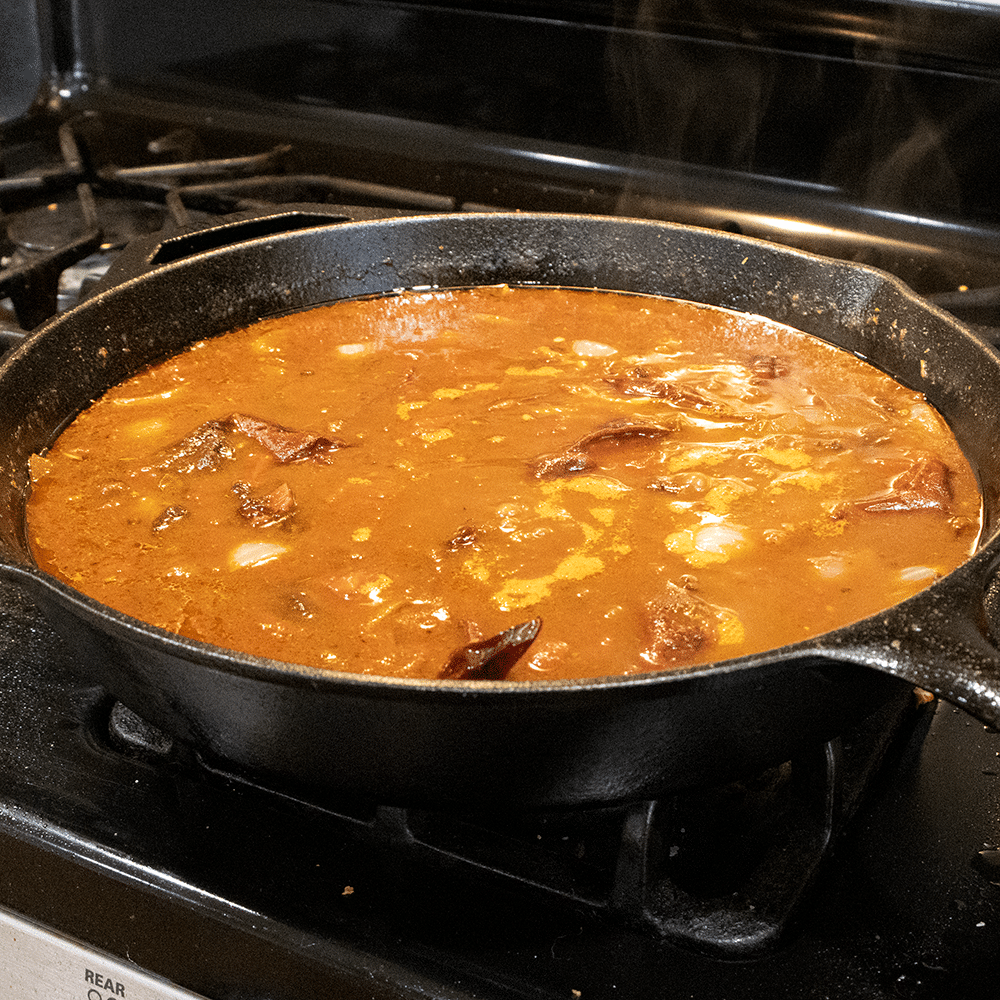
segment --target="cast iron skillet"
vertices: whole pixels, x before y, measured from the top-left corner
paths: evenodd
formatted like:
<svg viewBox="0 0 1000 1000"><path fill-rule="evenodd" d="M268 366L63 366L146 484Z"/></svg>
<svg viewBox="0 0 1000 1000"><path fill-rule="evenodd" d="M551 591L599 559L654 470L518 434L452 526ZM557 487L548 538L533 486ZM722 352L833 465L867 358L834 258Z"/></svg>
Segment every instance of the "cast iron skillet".
<svg viewBox="0 0 1000 1000"><path fill-rule="evenodd" d="M1000 455L995 431L1000 407L1000 356L975 335L881 272L720 233L654 222L578 216L511 214L425 216L340 224L302 211L134 245L123 255L104 290L32 335L0 368L0 571L31 593L79 652L80 668L141 715L199 751L207 760L314 793L330 791L384 803L540 808L647 798L693 784L726 781L784 760L813 741L826 740L886 702L905 682L931 689L990 724L1000 723L1000 656L991 637L990 614L995 603ZM23 526L28 456L46 447L77 412L105 389L190 343L273 314L345 297L417 286L456 286L525 282L657 293L753 312L796 326L858 353L926 396L947 417L982 482L986 525L980 549L964 565L923 593L876 616L804 643L706 667L613 679L529 683L396 680L313 670L261 659L178 637L102 606L33 568Z"/></svg>

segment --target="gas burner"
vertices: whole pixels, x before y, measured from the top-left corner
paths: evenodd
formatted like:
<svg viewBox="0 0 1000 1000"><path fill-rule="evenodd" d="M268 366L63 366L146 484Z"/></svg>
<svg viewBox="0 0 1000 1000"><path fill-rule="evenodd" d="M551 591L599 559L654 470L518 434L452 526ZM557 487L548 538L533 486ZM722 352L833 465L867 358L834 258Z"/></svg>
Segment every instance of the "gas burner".
<svg viewBox="0 0 1000 1000"><path fill-rule="evenodd" d="M257 213L292 203L348 203L364 211L445 212L459 209L457 198L426 191L339 176L295 173L290 170L291 145L283 142L261 152L235 156L203 157L201 137L189 129L170 129L147 140L143 156L148 162L122 168L104 148L107 116L88 113L59 122L49 139L57 150L41 163L0 178L0 203L6 211L6 247L0 236L0 302L9 297L14 323L5 323L0 333L13 339L82 300L89 285L100 279L110 265L111 255L132 240L156 232L173 233L197 230L236 213ZM19 159L10 152L31 156L13 144L3 151L9 161Z"/></svg>
<svg viewBox="0 0 1000 1000"><path fill-rule="evenodd" d="M7 225L7 238L28 255L54 251L79 239L88 231L88 220L79 200L61 200L41 206L31 207L13 215ZM96 196L95 205L102 235L100 251L119 249L132 239L160 230L168 216L164 205L127 199Z"/></svg>
<svg viewBox="0 0 1000 1000"><path fill-rule="evenodd" d="M77 194L81 224L68 241L52 249L26 254L19 252L4 261L5 267L0 270L0 297L9 297L19 324L26 330L34 329L57 311L61 278L66 269L78 263L99 249L103 240L93 193L89 185L82 183L77 186Z"/></svg>
<svg viewBox="0 0 1000 1000"><path fill-rule="evenodd" d="M900 749L934 707L904 687L886 705L841 738L808 748L785 764L725 786L696 789L653 800L555 812L502 814L378 806L266 786L256 779L208 764L118 701L110 708L106 732L109 745L127 757L174 770L192 768L218 787L237 787L312 815L317 824L333 824L343 838L381 849L390 843L409 884L432 883L441 894L469 885L522 898L525 903L589 913L592 919L627 926L651 939L718 958L748 960L767 954L784 942L819 873L882 774L896 765Z"/></svg>

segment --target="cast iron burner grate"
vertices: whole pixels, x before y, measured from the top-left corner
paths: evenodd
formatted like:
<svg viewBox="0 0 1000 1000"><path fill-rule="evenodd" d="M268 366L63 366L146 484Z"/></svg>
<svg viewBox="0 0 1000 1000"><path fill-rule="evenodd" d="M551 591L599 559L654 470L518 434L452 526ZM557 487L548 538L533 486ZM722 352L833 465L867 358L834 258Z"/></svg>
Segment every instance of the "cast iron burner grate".
<svg viewBox="0 0 1000 1000"><path fill-rule="evenodd" d="M796 758L750 779L719 787L689 790L658 800L542 814L500 815L339 803L321 795L270 788L252 777L201 762L189 762L211 783L225 783L308 815L336 833L337 843L351 842L391 859L387 866L401 884L431 885L443 899L472 893L473 898L495 898L498 893L520 900L524 911L539 905L567 908L715 958L751 960L774 951L789 936L816 877L899 748L931 712L907 689L847 735L805 750ZM108 720L112 746L168 769L187 754L171 738L116 701Z"/></svg>
<svg viewBox="0 0 1000 1000"><path fill-rule="evenodd" d="M440 164L379 174L362 150L343 151L321 137L291 142L277 129L266 139L206 125L180 125L171 120L123 118L107 109L86 111L70 117L37 113L0 127L0 209L6 229L0 236L0 333L10 344L58 312L75 304L101 276L116 249L133 237L162 230L169 235L201 228L224 214L262 212L293 203L355 206L386 211L429 212L517 210L619 215L665 220L768 239L794 248L883 267L963 320L986 326L1000 325L1000 263L993 234L950 224L922 224L850 205L832 204L800 187L775 192L761 177L749 183L708 170L687 172L675 181L688 193L682 200L634 190L626 175L609 174L603 187L535 173L517 156L517 170L500 171L488 165L447 170ZM4 319L8 300L14 319Z"/></svg>
<svg viewBox="0 0 1000 1000"><path fill-rule="evenodd" d="M6 215L5 237L0 245L0 299L10 299L17 325L29 331L86 296L87 290L104 274L114 253L132 239L160 231L170 235L197 230L222 217L243 213L258 213L293 203L337 204L405 211L456 211L456 200L447 196L342 177L292 172L290 145L280 144L262 153L214 158L200 157L200 139L188 129L177 129L146 144L151 162L129 168L99 163L92 151L102 131L101 117L95 113L86 113L58 125L57 160L0 177L0 207ZM18 159L4 148L5 161Z"/></svg>

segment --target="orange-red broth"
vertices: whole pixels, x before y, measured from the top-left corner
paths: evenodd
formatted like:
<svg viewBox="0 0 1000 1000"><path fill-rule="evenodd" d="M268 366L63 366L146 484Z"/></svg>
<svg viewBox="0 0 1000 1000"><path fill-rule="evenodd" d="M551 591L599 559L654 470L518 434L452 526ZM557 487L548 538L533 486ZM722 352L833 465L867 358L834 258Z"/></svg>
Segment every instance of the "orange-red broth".
<svg viewBox="0 0 1000 1000"><path fill-rule="evenodd" d="M978 533L981 503L974 476L944 423L924 399L848 353L766 319L673 300L597 292L498 286L350 301L274 319L204 342L114 388L77 418L45 456L34 456L28 521L39 566L114 608L183 635L281 660L364 673L434 678L457 648L539 617L542 632L509 673L510 679L625 674L722 659L776 647L830 630L899 602L968 558ZM178 471L167 459L195 428L243 414L337 443L322 459L283 460L246 433L225 433L231 454L214 469ZM275 497L279 517L249 518L246 502Z"/></svg>

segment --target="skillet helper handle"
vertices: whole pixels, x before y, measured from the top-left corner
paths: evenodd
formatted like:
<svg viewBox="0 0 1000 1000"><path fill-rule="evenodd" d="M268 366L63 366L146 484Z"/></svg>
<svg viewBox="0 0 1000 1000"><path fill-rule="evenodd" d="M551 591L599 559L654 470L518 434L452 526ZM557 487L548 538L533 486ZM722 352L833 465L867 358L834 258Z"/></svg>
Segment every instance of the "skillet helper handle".
<svg viewBox="0 0 1000 1000"><path fill-rule="evenodd" d="M170 236L158 234L133 240L120 252L102 279L95 285L92 294L111 288L170 264L248 241L298 232L307 229L352 221L357 213L350 213L342 206L326 205L288 205L279 210L262 213L242 213L208 226Z"/></svg>
<svg viewBox="0 0 1000 1000"><path fill-rule="evenodd" d="M990 726L1000 729L1000 568L991 547L981 551L931 588L875 617L858 624L858 631L848 629L843 647L831 646L830 653L837 658L847 657L910 682L916 687L929 690ZM862 639L857 646L849 638L852 634Z"/></svg>

